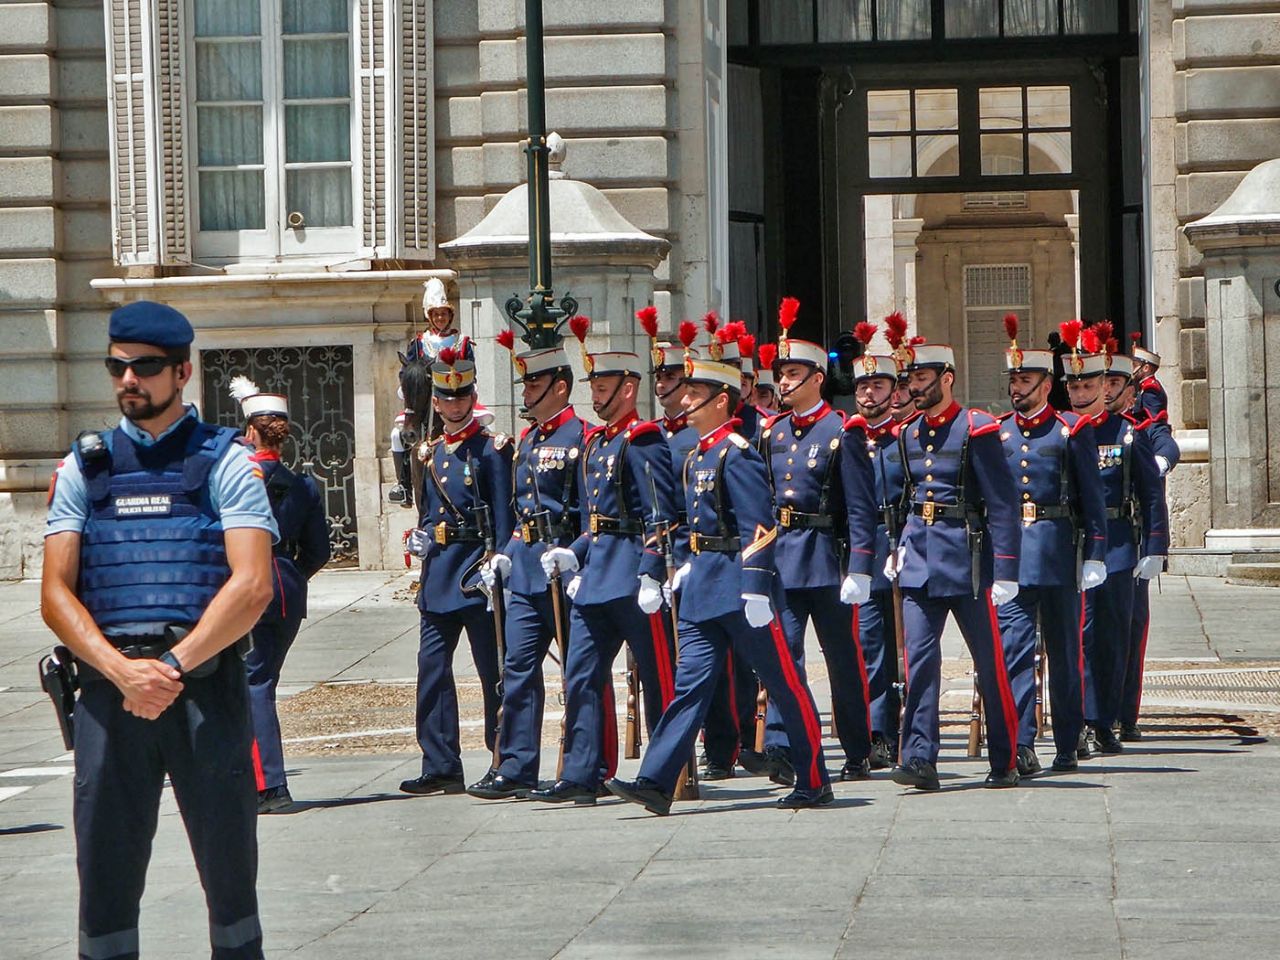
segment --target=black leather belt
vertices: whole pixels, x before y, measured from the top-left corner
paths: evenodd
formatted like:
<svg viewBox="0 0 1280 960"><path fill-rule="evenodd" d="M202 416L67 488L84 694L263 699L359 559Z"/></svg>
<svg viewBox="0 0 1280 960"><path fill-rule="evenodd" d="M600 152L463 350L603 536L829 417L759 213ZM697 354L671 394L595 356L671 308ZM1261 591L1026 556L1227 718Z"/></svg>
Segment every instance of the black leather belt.
<svg viewBox="0 0 1280 960"><path fill-rule="evenodd" d="M1072 516L1070 507L1062 504L1042 505L1032 502L1023 502L1021 506L1021 518L1025 526L1040 520L1057 519L1066 519Z"/></svg>
<svg viewBox="0 0 1280 960"><path fill-rule="evenodd" d="M834 525L833 517L825 515L804 513L789 507L780 507L777 512L779 525L787 529L831 529Z"/></svg>
<svg viewBox="0 0 1280 960"><path fill-rule="evenodd" d="M1133 519L1134 512L1131 506L1123 506L1121 507L1107 507L1105 513L1107 519Z"/></svg>
<svg viewBox="0 0 1280 960"><path fill-rule="evenodd" d="M477 528L452 525L442 521L434 525L433 532L433 538L438 545L445 546L454 543L483 543L483 537Z"/></svg>
<svg viewBox="0 0 1280 960"><path fill-rule="evenodd" d="M516 529L517 538L528 544L533 544L541 541L552 542L557 541L567 536L569 532L563 525L551 523L541 523L535 520L521 522Z"/></svg>
<svg viewBox="0 0 1280 960"><path fill-rule="evenodd" d="M702 535L695 532L690 534L690 548L693 553L712 552L735 554L741 550L741 542L739 537L726 537Z"/></svg>
<svg viewBox="0 0 1280 960"><path fill-rule="evenodd" d="M643 524L630 518L615 518L592 512L589 516L589 529L591 534L638 535L644 532Z"/></svg>
<svg viewBox="0 0 1280 960"><path fill-rule="evenodd" d="M977 518L978 514L976 510L963 504L945 503L935 503L930 501L921 503L916 501L911 504L911 512L915 515L921 517L927 525L932 525L936 520L947 519L964 520L968 518Z"/></svg>

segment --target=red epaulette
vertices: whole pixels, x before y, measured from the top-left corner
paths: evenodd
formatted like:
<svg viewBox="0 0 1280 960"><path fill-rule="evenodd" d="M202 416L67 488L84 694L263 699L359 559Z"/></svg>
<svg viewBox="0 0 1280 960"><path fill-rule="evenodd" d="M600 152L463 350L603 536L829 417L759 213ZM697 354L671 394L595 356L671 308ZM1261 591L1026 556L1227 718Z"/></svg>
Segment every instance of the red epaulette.
<svg viewBox="0 0 1280 960"><path fill-rule="evenodd" d="M605 431L606 425L588 425L584 423L584 445L591 442L595 436Z"/></svg>
<svg viewBox="0 0 1280 960"><path fill-rule="evenodd" d="M977 437L997 432L1000 428L1000 422L983 411L970 409L968 412L969 432L970 437ZM990 417L989 422L977 422L974 417Z"/></svg>
<svg viewBox="0 0 1280 960"><path fill-rule="evenodd" d="M790 411L785 411L766 418L762 422L762 429L768 430L783 419L790 416Z"/></svg>
<svg viewBox="0 0 1280 960"><path fill-rule="evenodd" d="M857 429L867 430L869 426L866 420L862 415L854 413L844 417L843 429L846 431Z"/></svg>
<svg viewBox="0 0 1280 960"><path fill-rule="evenodd" d="M661 433L660 425L655 421L637 421L627 428L625 432L628 440L633 440L638 437L653 433Z"/></svg>
<svg viewBox="0 0 1280 960"><path fill-rule="evenodd" d="M1069 431L1069 436L1074 437L1086 426L1092 423L1091 417L1073 413L1075 412L1055 411L1055 416ZM1067 418L1075 417L1074 422Z"/></svg>
<svg viewBox="0 0 1280 960"><path fill-rule="evenodd" d="M519 439L521 443L533 428L532 423L523 429L521 433Z"/></svg>
<svg viewBox="0 0 1280 960"><path fill-rule="evenodd" d="M1142 390L1157 390L1163 393L1164 389L1158 380L1153 375L1142 382L1140 386Z"/></svg>

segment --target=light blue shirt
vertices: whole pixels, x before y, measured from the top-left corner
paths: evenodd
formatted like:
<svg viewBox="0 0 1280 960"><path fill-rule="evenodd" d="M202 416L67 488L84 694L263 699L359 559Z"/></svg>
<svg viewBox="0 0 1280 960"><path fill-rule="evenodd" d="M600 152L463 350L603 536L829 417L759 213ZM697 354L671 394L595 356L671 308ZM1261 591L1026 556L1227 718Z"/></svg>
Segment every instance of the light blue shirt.
<svg viewBox="0 0 1280 960"><path fill-rule="evenodd" d="M224 529L255 528L269 531L275 543L280 537L260 471L251 460L248 448L237 443L232 445L212 469L209 475L210 502ZM63 532L83 532L89 514L90 504L87 487L74 450L59 464L48 510L45 536ZM120 429L140 446L151 446L174 431L187 419L197 417L194 406L186 405L186 415L155 439L126 418L121 418Z"/></svg>

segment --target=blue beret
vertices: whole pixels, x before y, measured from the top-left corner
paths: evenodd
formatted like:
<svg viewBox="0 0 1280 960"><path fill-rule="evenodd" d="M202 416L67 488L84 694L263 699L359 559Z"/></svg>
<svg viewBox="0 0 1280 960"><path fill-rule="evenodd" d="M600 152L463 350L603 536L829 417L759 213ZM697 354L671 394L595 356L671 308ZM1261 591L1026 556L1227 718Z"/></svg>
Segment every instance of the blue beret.
<svg viewBox="0 0 1280 960"><path fill-rule="evenodd" d="M194 330L185 316L174 308L163 304L145 300L128 304L113 311L109 319L108 337L111 342L142 343L164 348L176 348L190 345L194 339Z"/></svg>

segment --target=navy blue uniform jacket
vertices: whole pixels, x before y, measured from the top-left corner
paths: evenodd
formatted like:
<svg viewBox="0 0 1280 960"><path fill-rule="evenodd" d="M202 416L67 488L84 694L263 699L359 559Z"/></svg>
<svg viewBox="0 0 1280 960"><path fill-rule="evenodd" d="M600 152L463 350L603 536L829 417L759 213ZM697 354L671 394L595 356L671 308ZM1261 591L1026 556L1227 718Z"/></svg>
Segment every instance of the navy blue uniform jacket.
<svg viewBox="0 0 1280 960"><path fill-rule="evenodd" d="M902 425L890 419L877 426L865 428L866 435L865 454L869 461L875 489L876 526L875 535L875 555L871 566L872 590L887 591L893 586L883 572L889 555L889 532L885 510L892 512L899 538L902 533L905 516L901 513L905 478L901 447L898 437ZM859 452L855 444L845 444L843 457L855 462ZM856 463L850 463L848 469L857 469Z"/></svg>
<svg viewBox="0 0 1280 960"><path fill-rule="evenodd" d="M1137 525L1142 544L1142 555L1168 555L1168 520L1163 491L1149 438L1126 416L1115 416L1104 411L1093 419L1099 466L1103 481L1108 512L1108 546L1106 560L1108 572L1113 573L1134 567L1140 554L1133 524L1127 517L1115 515L1123 506L1131 493L1125 487L1125 463L1127 459L1130 489L1137 500Z"/></svg>
<svg viewBox="0 0 1280 960"><path fill-rule="evenodd" d="M291 472L277 458L254 455L263 472L280 537L273 549L274 559L273 598L263 616L279 619L296 616L302 618L307 617L307 582L331 558L326 510L315 478Z"/></svg>

